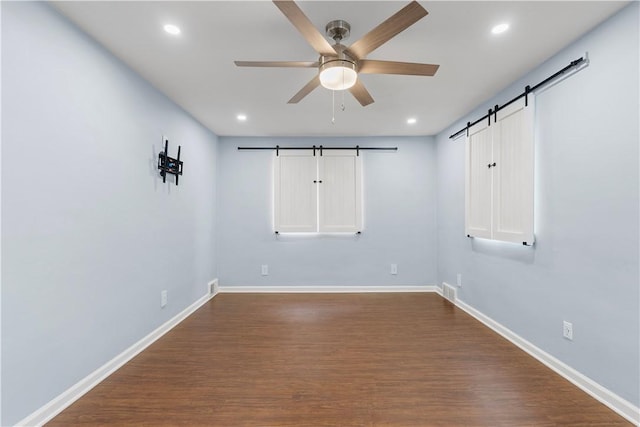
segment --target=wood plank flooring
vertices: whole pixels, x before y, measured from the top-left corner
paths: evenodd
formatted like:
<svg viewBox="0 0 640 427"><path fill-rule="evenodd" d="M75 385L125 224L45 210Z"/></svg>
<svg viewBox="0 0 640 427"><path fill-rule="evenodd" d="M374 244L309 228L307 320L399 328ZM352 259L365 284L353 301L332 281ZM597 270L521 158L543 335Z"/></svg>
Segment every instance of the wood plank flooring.
<svg viewBox="0 0 640 427"><path fill-rule="evenodd" d="M49 426L98 425L205 426L614 426L631 424L436 294L428 293L373 294L220 294L54 419Z"/></svg>

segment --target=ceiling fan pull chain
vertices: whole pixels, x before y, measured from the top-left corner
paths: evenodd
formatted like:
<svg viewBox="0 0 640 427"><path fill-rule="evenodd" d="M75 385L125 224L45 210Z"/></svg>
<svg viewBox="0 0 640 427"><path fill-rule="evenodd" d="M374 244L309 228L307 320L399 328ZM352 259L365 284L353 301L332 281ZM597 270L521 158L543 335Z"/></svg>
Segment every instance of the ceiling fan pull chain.
<svg viewBox="0 0 640 427"><path fill-rule="evenodd" d="M341 110L341 111L345 111L344 99L344 95L345 89L341 90L342 95ZM345 69L343 66L342 71L342 79L343 87L345 87Z"/></svg>
<svg viewBox="0 0 640 427"><path fill-rule="evenodd" d="M335 92L336 91L332 90L332 121L331 119L332 124L335 124Z"/></svg>

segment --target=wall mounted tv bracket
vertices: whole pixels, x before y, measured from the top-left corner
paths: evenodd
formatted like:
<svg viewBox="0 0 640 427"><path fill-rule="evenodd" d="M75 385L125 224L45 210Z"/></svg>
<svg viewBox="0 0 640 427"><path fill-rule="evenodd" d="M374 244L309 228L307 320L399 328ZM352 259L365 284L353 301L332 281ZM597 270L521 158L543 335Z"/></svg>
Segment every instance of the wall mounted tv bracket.
<svg viewBox="0 0 640 427"><path fill-rule="evenodd" d="M178 151L177 158L173 158L168 156L168 139L165 139L165 144L164 151L159 153L158 162L158 169L160 170L160 174L163 178L163 182L166 182L166 174L168 173L176 176L175 182L177 186L179 177L183 172L183 163L180 159L181 146L178 146Z"/></svg>

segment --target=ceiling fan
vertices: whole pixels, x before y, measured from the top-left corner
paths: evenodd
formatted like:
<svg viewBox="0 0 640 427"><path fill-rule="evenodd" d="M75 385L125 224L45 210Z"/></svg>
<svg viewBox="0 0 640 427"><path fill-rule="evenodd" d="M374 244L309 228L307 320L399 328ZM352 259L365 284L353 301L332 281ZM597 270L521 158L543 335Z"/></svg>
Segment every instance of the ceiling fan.
<svg viewBox="0 0 640 427"><path fill-rule="evenodd" d="M336 20L329 22L325 29L327 36L334 40L335 44L331 45L314 26L294 1L288 0L273 0L273 2L298 30L306 40L320 55L318 61L235 61L236 66L249 67L277 67L318 68L319 73L291 98L287 103L297 103L320 85L331 90L349 90L363 107L375 102L359 78L357 74L390 74L428 76L434 76L440 65L364 59L368 54L428 14L426 10L414 0L348 47L340 43L350 35L350 26L346 21Z"/></svg>

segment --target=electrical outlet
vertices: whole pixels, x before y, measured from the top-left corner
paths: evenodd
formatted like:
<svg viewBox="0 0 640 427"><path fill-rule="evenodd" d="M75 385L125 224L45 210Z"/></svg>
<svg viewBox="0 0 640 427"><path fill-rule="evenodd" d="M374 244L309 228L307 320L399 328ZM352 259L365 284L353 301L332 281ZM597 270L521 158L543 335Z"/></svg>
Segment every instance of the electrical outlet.
<svg viewBox="0 0 640 427"><path fill-rule="evenodd" d="M458 287L462 287L462 275L463 274L459 273L457 275L457 285Z"/></svg>
<svg viewBox="0 0 640 427"><path fill-rule="evenodd" d="M268 268L268 264L267 266L266 264L261 266L261 273L263 276L267 276L269 273Z"/></svg>
<svg viewBox="0 0 640 427"><path fill-rule="evenodd" d="M162 292L161 290L161 308L165 307L167 305L168 299L168 294L167 290L163 290Z"/></svg>
<svg viewBox="0 0 640 427"><path fill-rule="evenodd" d="M563 321L563 337L569 340L573 340L573 324L567 321Z"/></svg>
<svg viewBox="0 0 640 427"><path fill-rule="evenodd" d="M390 273L392 275L397 275L398 271L397 268L397 264L391 264Z"/></svg>

